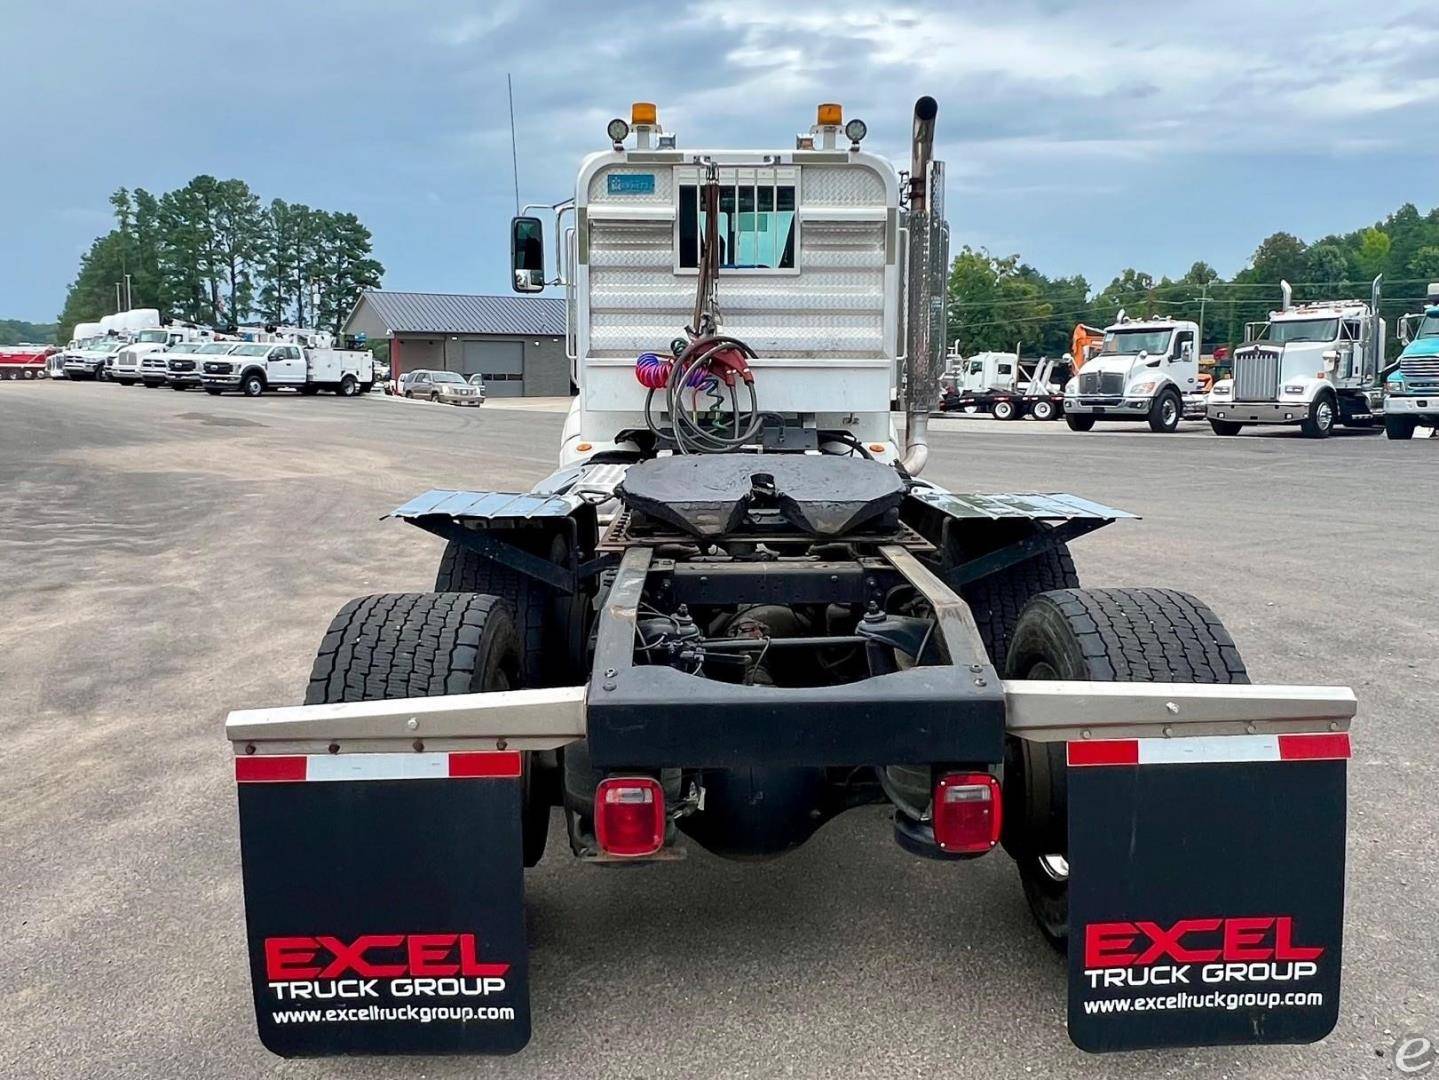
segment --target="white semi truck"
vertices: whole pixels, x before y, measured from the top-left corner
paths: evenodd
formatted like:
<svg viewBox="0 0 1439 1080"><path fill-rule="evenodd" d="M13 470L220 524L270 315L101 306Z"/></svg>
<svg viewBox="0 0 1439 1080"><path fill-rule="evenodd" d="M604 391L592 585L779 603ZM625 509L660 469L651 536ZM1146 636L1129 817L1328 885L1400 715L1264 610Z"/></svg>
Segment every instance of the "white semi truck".
<svg viewBox="0 0 1439 1080"><path fill-rule="evenodd" d="M1336 425L1360 428L1373 427L1383 415L1383 375L1387 325L1380 315L1382 276L1373 279L1370 300L1327 301L1294 305L1290 285L1282 281L1283 305L1263 323L1246 326L1246 343L1234 350L1231 377L1217 381L1210 392L1206 414L1216 435L1238 435L1247 425L1296 425L1306 438L1328 438Z"/></svg>
<svg viewBox="0 0 1439 1080"><path fill-rule="evenodd" d="M1158 318L1131 320L1121 311L1115 324L1105 328L1102 346L1064 387L1064 416L1071 430L1090 431L1098 420L1146 420L1153 432L1174 432L1184 416L1202 417L1204 404L1198 368L1200 329L1193 321Z"/></svg>
<svg viewBox="0 0 1439 1080"><path fill-rule="evenodd" d="M582 888L592 867L654 862L642 884L673 891L675 863L689 846L752 863L785 855L849 808L881 806L860 825L885 828L901 851L963 873L969 860L1012 857L1039 931L1068 950L1070 1038L1088 1051L1319 1040L1338 1019L1344 888L1346 764L1354 696L1346 687L1251 686L1232 638L1204 603L1171 589L1080 589L1066 542L1126 514L1065 494L949 492L926 479L927 427L943 364L947 257L943 171L932 155L936 102L916 102L909 172L860 148L867 128L829 103L795 146L688 150L660 131L655 106L640 102L582 165L559 239L560 273L546 273L541 217L515 218L510 256L517 291L565 288L575 400L561 436L560 467L528 491L430 490L393 514L448 541L432 592L375 594L348 602L322 638L302 705L229 713L253 1007L261 1042L278 1055L516 1053L531 1037L524 868L542 859L553 824L568 865L545 879ZM937 986L954 955L947 937L933 951ZM1182 1006L1148 1007L1179 985L1195 988ZM906 429L897 431L889 410L895 368ZM680 1039L672 1071L687 1071Z"/></svg>
<svg viewBox="0 0 1439 1080"><path fill-rule="evenodd" d="M159 329L162 324L158 309L142 308L105 315L97 323L77 323L70 347L66 351L64 369L67 377L74 379L105 379L111 376L120 349L134 341L141 331Z"/></svg>
<svg viewBox="0 0 1439 1080"><path fill-rule="evenodd" d="M205 359L200 365L200 381L206 392L213 395L235 389L248 396L257 397L269 390L293 389L305 394L315 394L325 389L346 397L369 392L374 382L374 361L371 352L308 347L288 342L240 342L224 356Z"/></svg>
<svg viewBox="0 0 1439 1080"><path fill-rule="evenodd" d="M167 380L167 363L164 352L183 344L197 344L214 339L214 331L207 327L173 323L167 326L142 329L136 333L134 341L118 351L110 375L112 380L123 386L131 386L138 382L149 388L164 385Z"/></svg>
<svg viewBox="0 0 1439 1080"><path fill-rule="evenodd" d="M1387 438L1399 440L1411 439L1418 428L1439 429L1439 283L1430 283L1423 313L1405 316L1401 324L1400 333L1405 345L1394 368L1388 372L1384 387L1384 425Z"/></svg>

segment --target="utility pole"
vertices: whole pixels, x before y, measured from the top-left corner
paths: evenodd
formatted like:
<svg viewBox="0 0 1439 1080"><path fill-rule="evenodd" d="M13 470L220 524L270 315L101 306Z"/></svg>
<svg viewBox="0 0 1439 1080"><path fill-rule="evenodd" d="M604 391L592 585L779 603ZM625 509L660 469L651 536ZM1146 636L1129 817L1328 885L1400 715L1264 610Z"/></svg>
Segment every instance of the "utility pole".
<svg viewBox="0 0 1439 1080"><path fill-rule="evenodd" d="M126 310L133 310L133 298L131 280L131 275L127 272L124 276L125 280L125 288Z"/></svg>
<svg viewBox="0 0 1439 1080"><path fill-rule="evenodd" d="M123 310L122 306L121 291L121 284L118 280L115 284L115 290L116 312L117 314Z"/></svg>
<svg viewBox="0 0 1439 1080"><path fill-rule="evenodd" d="M1199 329L1196 356L1196 360L1202 355L1205 311L1207 305L1209 281L1202 282L1201 298L1199 298L1200 306L1198 324Z"/></svg>

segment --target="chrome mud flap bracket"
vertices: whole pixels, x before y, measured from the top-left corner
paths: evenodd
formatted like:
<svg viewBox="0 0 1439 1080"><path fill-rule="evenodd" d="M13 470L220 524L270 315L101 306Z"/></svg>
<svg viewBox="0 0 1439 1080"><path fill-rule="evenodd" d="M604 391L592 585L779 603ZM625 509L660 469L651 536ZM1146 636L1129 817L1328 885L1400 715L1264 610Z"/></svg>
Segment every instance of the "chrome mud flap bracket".
<svg viewBox="0 0 1439 1080"><path fill-rule="evenodd" d="M1069 867L1068 1031L1074 1044L1090 1053L1179 1046L1314 1042L1330 1033L1338 1017L1343 929L1348 731L1355 700L1347 689L1318 687L1009 683L1012 734L1066 742ZM1069 705L1067 720L1060 722L1059 703Z"/></svg>
<svg viewBox="0 0 1439 1080"><path fill-rule="evenodd" d="M531 1030L522 867L522 750L551 748L583 735L582 687L393 701L373 701L231 713L226 730L234 748L249 962L258 1033L265 1048L282 1057L354 1054L510 1054L526 1046Z"/></svg>

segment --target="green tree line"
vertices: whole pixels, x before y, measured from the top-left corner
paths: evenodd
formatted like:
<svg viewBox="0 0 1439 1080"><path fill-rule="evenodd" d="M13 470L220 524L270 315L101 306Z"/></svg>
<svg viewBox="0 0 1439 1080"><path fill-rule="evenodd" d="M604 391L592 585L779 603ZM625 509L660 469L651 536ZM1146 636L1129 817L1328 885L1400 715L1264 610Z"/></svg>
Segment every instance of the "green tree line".
<svg viewBox="0 0 1439 1080"><path fill-rule="evenodd" d="M117 190L110 199L117 225L95 241L84 255L58 321L59 341L68 340L74 325L116 311L116 282L123 287L128 273L132 306L155 308L167 316L220 328L255 320L338 330L362 289L379 285L384 268L372 255L371 233L353 213L325 211L276 199L265 205L244 181L200 175L181 188L157 195L140 188Z"/></svg>
<svg viewBox="0 0 1439 1080"><path fill-rule="evenodd" d="M0 319L0 345L11 345L23 343L46 344L54 342L57 328L53 323L42 324L15 319Z"/></svg>
<svg viewBox="0 0 1439 1080"><path fill-rule="evenodd" d="M1168 316L1199 321L1202 310L1205 349L1243 342L1246 323L1261 322L1281 304L1280 280L1290 281L1296 302L1369 297L1373 277L1384 275L1382 314L1390 321L1390 352L1397 351L1396 319L1422 306L1428 282L1439 281L1439 207L1423 215L1410 203L1380 221L1348 233L1331 235L1310 244L1284 231L1273 234L1260 243L1246 266L1227 280L1202 260L1177 280L1128 267L1098 292L1081 276L1050 278L1016 255L996 256L982 248L964 247L953 260L949 283L949 339L966 355L979 351L1021 349L1027 355L1058 356L1068 350L1074 325L1081 322L1100 327L1112 323L1122 309L1131 317Z"/></svg>

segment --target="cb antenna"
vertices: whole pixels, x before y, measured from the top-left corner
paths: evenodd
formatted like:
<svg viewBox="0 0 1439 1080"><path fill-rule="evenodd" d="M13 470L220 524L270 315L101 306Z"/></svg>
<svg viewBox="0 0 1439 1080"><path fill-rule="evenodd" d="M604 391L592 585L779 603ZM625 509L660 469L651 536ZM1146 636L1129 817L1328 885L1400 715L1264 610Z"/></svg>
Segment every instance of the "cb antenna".
<svg viewBox="0 0 1439 1080"><path fill-rule="evenodd" d="M512 163L515 203L515 216L520 216L520 199L519 194L516 137L513 98L512 76L507 72L507 87L509 103L509 115L512 150Z"/></svg>

